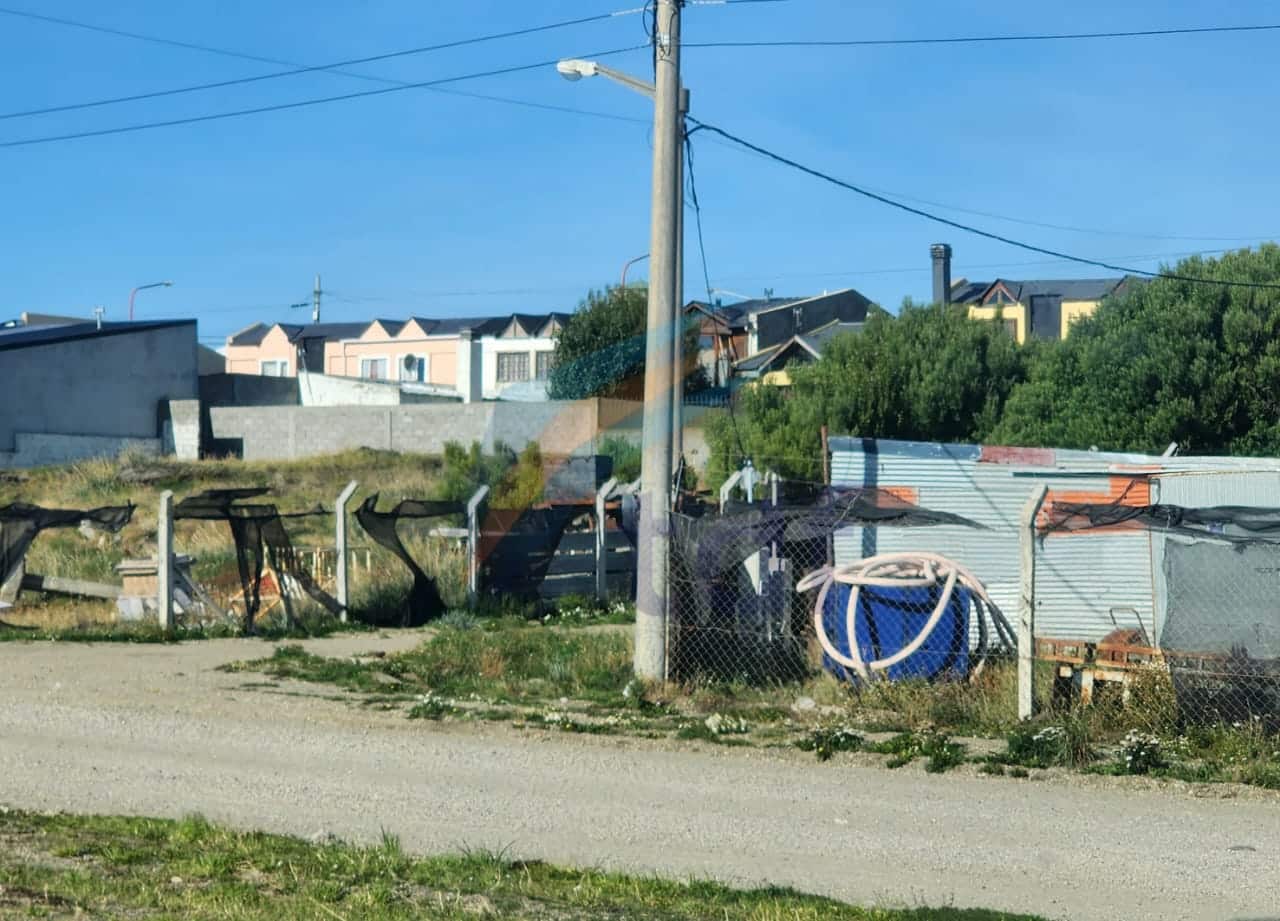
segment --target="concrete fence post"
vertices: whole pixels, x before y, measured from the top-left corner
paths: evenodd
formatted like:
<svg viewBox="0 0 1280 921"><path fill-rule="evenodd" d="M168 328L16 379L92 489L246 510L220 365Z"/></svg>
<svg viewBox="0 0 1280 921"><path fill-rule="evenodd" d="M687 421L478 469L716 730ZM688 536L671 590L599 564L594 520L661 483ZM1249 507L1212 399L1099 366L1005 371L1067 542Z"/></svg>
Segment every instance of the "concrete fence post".
<svg viewBox="0 0 1280 921"><path fill-rule="evenodd" d="M478 603L480 588L480 571L479 548L481 533L480 521L484 502L490 491L488 486L481 486L467 503L467 561L468 583L468 606L474 609Z"/></svg>
<svg viewBox="0 0 1280 921"><path fill-rule="evenodd" d="M1036 520L1048 493L1048 486L1040 485L1033 492L1024 506L1020 521L1020 547L1021 551L1018 644L1018 715L1020 720L1030 719L1034 713L1034 688L1033 684L1035 645L1035 560Z"/></svg>
<svg viewBox="0 0 1280 921"><path fill-rule="evenodd" d="M350 597L348 552L347 507L358 485L358 481L351 481L339 495L335 503L335 555L336 599L341 608L340 619L342 623L348 623Z"/></svg>
<svg viewBox="0 0 1280 921"><path fill-rule="evenodd" d="M174 551L173 528L173 491L164 491L160 498L157 529L157 617L159 627L167 633L174 629Z"/></svg>
<svg viewBox="0 0 1280 921"><path fill-rule="evenodd" d="M606 503L618 484L617 478L610 478L597 493L595 501L596 527L595 559L596 573L596 600L602 604L608 601L608 572L607 568L608 550Z"/></svg>

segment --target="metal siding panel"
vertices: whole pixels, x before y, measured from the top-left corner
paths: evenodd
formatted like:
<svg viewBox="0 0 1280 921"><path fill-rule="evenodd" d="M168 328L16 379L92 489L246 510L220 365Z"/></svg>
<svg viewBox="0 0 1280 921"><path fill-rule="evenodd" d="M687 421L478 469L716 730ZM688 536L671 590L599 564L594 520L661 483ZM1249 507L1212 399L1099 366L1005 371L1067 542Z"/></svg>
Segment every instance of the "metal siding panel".
<svg viewBox="0 0 1280 921"><path fill-rule="evenodd" d="M1139 628L1154 637L1154 600L1150 535L1145 532L1086 532L1068 536L1050 537L1038 544L1036 564L1036 632L1039 636L1097 642L1117 628Z"/></svg>
<svg viewBox="0 0 1280 921"><path fill-rule="evenodd" d="M1157 502L1191 508L1199 508L1229 505L1280 507L1280 472L1250 471L1184 473L1159 476L1156 480L1158 484Z"/></svg>

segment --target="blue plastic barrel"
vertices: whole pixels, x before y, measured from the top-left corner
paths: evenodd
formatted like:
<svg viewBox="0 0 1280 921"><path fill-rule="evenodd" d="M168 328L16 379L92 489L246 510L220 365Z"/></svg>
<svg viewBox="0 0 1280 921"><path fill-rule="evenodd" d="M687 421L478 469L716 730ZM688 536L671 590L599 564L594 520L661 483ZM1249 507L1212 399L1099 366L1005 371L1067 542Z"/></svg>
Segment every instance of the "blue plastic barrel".
<svg viewBox="0 0 1280 921"><path fill-rule="evenodd" d="M890 657L911 644L927 623L944 590L941 585L933 587L892 588L864 587L860 591L854 628L862 660L868 663ZM967 590L957 585L936 627L915 653L880 673L882 677L895 681L914 679L934 681L963 677L969 669L969 614L972 602ZM849 655L850 649L847 628L847 607L852 586L836 582L828 593L823 610L823 621L828 639L842 654ZM824 655L823 667L836 677L850 681L859 680L854 671Z"/></svg>

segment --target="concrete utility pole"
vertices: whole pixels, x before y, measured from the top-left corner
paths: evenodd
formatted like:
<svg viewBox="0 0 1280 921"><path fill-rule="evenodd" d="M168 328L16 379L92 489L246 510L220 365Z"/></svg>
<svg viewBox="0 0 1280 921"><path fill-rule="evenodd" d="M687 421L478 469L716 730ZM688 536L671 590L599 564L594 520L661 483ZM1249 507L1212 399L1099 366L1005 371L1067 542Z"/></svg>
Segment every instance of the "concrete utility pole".
<svg viewBox="0 0 1280 921"><path fill-rule="evenodd" d="M312 323L316 324L320 323L321 313L321 299L322 295L321 278L320 274L316 274L313 293L313 306Z"/></svg>
<svg viewBox="0 0 1280 921"><path fill-rule="evenodd" d="M662 681L666 676L666 649L669 588L672 403L671 394L673 345L677 317L675 287L678 253L676 204L679 195L680 127L680 82L679 60L681 0L658 0L654 35L656 78L650 280L648 300L643 426L641 516L639 526L635 652L635 673L642 678Z"/></svg>
<svg viewBox="0 0 1280 921"><path fill-rule="evenodd" d="M686 118L689 111L690 97L688 89L682 87L680 91L677 159L676 232L677 249L674 291L674 305L676 320L674 332L672 394L673 417L672 422L672 458L673 472L678 470L683 453L683 398L685 363L683 347L685 323L683 298L684 294L685 233L684 224L684 213ZM677 44L673 49L679 73L680 48Z"/></svg>

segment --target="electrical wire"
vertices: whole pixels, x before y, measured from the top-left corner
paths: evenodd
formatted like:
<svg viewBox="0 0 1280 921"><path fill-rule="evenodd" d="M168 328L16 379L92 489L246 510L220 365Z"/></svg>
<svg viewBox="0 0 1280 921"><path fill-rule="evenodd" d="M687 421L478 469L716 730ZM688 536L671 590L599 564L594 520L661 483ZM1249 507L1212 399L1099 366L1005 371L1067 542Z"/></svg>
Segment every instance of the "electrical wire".
<svg viewBox="0 0 1280 921"><path fill-rule="evenodd" d="M902 39L849 39L727 41L684 43L686 48L811 48L834 47L882 47L895 46L1038 42L1180 36L1210 34L1266 32L1280 30L1280 24L1259 24L1255 25L1178 28L1104 32L1056 33L954 37L937 37Z"/></svg>
<svg viewBox="0 0 1280 921"><path fill-rule="evenodd" d="M306 68L306 66L290 60L256 55L218 47L181 41L94 25L82 22L0 7L0 13L156 44L175 47L237 59L293 68ZM441 87L421 87L435 93L523 107L632 123L648 124L649 120L618 115L611 113L466 91ZM410 88L409 81L352 71L332 66L322 72L364 81ZM613 15L630 14L638 11L628 10Z"/></svg>
<svg viewBox="0 0 1280 921"><path fill-rule="evenodd" d="M946 218L871 191L769 150L719 128L689 117L696 126L694 131L708 131L753 152L764 156L778 163L880 203L943 225L1031 252L1053 257L1062 261L1091 266L1129 275L1227 287L1263 290L1280 290L1280 283L1247 282L1185 276L1172 273L1153 272L1074 255L1039 246Z"/></svg>
<svg viewBox="0 0 1280 921"><path fill-rule="evenodd" d="M284 111L349 100L381 96L413 89L424 89L469 80L529 71L554 66L560 59L549 60L415 83L409 83L377 89L238 110L59 135L22 139L14 141L0 142L0 148L11 148L128 133L167 127L208 122L238 117ZM590 53L593 58L608 57L646 48L642 45Z"/></svg>
<svg viewBox="0 0 1280 921"><path fill-rule="evenodd" d="M710 281L707 257L704 238L702 212L697 192L695 175L693 145L686 135L685 146L690 200L694 210L698 242L705 287L707 293L708 303L712 302L712 286Z"/></svg>
<svg viewBox="0 0 1280 921"><path fill-rule="evenodd" d="M268 81L281 78L431 53L511 38L519 37L609 20L618 17L618 13L607 13L519 29L456 40L324 64L299 67L289 70L155 91L78 103L38 108L0 114L0 120L72 111L159 98Z"/></svg>

